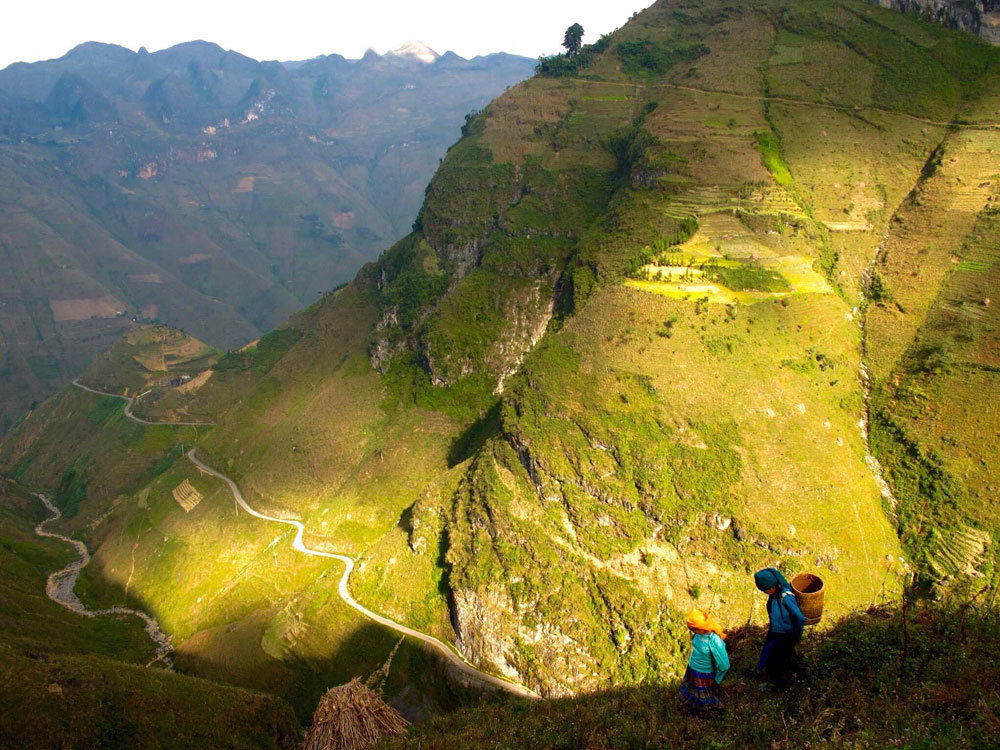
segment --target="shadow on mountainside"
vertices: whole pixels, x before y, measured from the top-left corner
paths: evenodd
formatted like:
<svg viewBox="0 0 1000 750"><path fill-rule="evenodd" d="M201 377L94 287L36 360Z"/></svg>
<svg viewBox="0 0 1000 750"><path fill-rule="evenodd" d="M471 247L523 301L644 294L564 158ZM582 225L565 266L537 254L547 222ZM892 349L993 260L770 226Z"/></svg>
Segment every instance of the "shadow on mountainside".
<svg viewBox="0 0 1000 750"><path fill-rule="evenodd" d="M412 639L402 639L391 630L366 622L340 641L332 644L322 633L314 634L307 628L283 638L284 652L278 659L259 648L270 620L255 613L240 621L217 629L212 633L199 633L180 648L175 661L181 671L231 685L263 691L278 696L290 704L304 727L308 727L320 698L327 689L345 684L356 677L367 683L386 701L412 722L419 722L439 713L474 704L480 693L464 687L454 680L445 661Z"/></svg>
<svg viewBox="0 0 1000 750"><path fill-rule="evenodd" d="M472 457L500 427L500 413L501 403L498 399L486 413L470 425L455 439L450 447L447 459L449 468L453 467Z"/></svg>
<svg viewBox="0 0 1000 750"><path fill-rule="evenodd" d="M384 748L608 748L837 747L976 748L996 745L1000 737L1000 617L995 610L987 612L968 607L910 609L905 622L900 610L878 606L849 616L825 632L809 632L801 648L806 673L785 694L760 693L755 667L763 632L758 628L743 628L731 633L728 642L733 665L722 690L724 710L704 719L682 710L677 697L679 682L617 689L590 695L531 703L513 699L487 699L477 708L460 710L413 728L408 736L382 743Z"/></svg>

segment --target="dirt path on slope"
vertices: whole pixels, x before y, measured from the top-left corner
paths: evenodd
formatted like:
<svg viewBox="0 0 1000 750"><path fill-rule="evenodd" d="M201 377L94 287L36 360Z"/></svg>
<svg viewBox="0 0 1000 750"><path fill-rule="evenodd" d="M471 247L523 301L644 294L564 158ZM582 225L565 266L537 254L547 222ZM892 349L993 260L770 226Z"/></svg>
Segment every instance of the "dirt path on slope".
<svg viewBox="0 0 1000 750"><path fill-rule="evenodd" d="M126 401L125 416L130 419L141 424L152 426L210 426L216 424L212 422L156 422L143 419L134 415L133 408L135 401L138 397L132 397L97 390L84 385L77 379L72 381L73 385L83 390L93 394L121 399Z"/></svg>
<svg viewBox="0 0 1000 750"><path fill-rule="evenodd" d="M335 559L345 564L345 569L338 586L338 592L342 600L350 607L372 621L427 644L464 674L473 683L492 688L498 688L523 697L536 698L536 694L524 686L482 671L470 664L460 655L438 639L377 614L366 608L354 599L349 590L348 582L355 563L354 559L345 555L314 550L305 545L303 539L305 528L300 521L273 517L259 512L247 504L238 487L232 479L202 462L195 454L193 448L186 455L200 470L226 483L239 506L250 515L263 520L291 526L297 530L292 546L296 551L308 555Z"/></svg>
<svg viewBox="0 0 1000 750"><path fill-rule="evenodd" d="M268 516L257 511L247 504L238 487L232 479L202 462L192 448L187 454L190 461L202 471L221 480L227 484L238 505L250 515L263 520L295 527L296 533L292 545L295 550L306 555L336 559L346 566L338 586L338 593L344 603L367 618L390 629L425 643L458 669L470 682L484 687L500 689L523 697L538 698L537 694L522 685L479 670L439 639L408 627L373 612L356 601L349 591L348 582L355 563L354 559L346 555L319 551L306 547L303 541L305 528L302 522ZM50 597L73 611L89 616L123 613L134 614L146 620L151 638L158 642L151 628L163 638L169 647L169 637L161 633L154 619L143 613L122 608L93 612L87 611L72 590L80 570L89 562L90 557L84 544L64 536L40 530L43 525L62 516L60 512L44 496L38 495L49 510L57 515L38 525L36 533L61 539L75 546L80 554L81 560L50 576L47 591ZM137 417L131 412L135 398L91 389L74 379L73 385L93 394L123 399L127 402L125 416L146 425L204 425L212 423L152 422ZM56 599L53 593L58 593L62 598Z"/></svg>

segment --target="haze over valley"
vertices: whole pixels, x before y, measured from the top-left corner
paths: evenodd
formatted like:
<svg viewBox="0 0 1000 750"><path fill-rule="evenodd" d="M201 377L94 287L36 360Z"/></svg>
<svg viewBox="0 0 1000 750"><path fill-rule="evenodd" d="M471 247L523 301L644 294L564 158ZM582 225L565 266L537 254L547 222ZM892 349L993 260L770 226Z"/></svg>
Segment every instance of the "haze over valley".
<svg viewBox="0 0 1000 750"><path fill-rule="evenodd" d="M28 409L74 376L134 323L160 321L185 329L222 350L243 346L341 282L410 229L428 180L469 113L532 72L533 60L498 53L467 61L450 52L441 56L416 42L381 56L372 51L356 62L333 55L292 64L263 63L206 42L191 42L151 54L104 44L84 43L57 60L13 65L0 72L0 250L5 268L0 284L0 433Z"/></svg>

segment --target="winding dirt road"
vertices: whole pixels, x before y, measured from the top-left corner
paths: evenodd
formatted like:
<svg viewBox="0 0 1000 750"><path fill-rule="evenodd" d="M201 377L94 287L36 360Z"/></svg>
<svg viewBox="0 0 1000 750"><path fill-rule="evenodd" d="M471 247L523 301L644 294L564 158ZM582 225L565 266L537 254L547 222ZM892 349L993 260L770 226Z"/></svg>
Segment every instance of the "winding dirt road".
<svg viewBox="0 0 1000 750"><path fill-rule="evenodd" d="M72 381L73 385L83 390L97 395L118 398L126 401L125 416L130 419L141 424L152 426L210 426L215 424L212 422L154 422L143 419L134 415L133 410L134 403L138 397L133 397L100 391L84 385L77 379Z"/></svg>
<svg viewBox="0 0 1000 750"><path fill-rule="evenodd" d="M186 456L201 470L225 482L228 486L239 506L249 514L263 520L295 527L296 532L292 545L295 550L307 555L336 559L346 566L338 586L338 593L346 604L369 619L404 635L417 639L431 647L463 673L470 681L484 686L501 689L524 697L537 698L536 694L523 686L477 669L440 640L375 613L360 604L351 594L348 587L349 578L355 563L354 559L345 555L314 550L305 545L303 539L305 528L300 521L274 517L258 512L246 503L238 487L232 479L207 465L195 455L195 450L191 449Z"/></svg>
<svg viewBox="0 0 1000 750"><path fill-rule="evenodd" d="M38 536L60 540L73 546L79 555L78 559L61 569L50 574L46 583L46 594L50 599L77 614L90 618L113 615L128 615L137 617L145 621L145 631L156 645L155 657L147 666L163 661L168 667L172 667L170 655L173 651L170 637L161 630L156 619L141 611L124 607L115 607L97 610L87 609L76 595L74 589L81 570L89 564L91 558L86 545L79 541L55 532L47 531L44 527L62 517L62 513L43 493L33 493L43 504L51 514L49 518L37 524L33 530Z"/></svg>
<svg viewBox="0 0 1000 750"><path fill-rule="evenodd" d="M345 569L338 586L338 593L344 603L367 618L390 629L425 643L458 669L472 683L489 688L500 689L526 698L538 698L537 694L522 685L479 670L439 639L408 627L373 612L362 605L351 595L348 585L355 563L354 559L345 555L314 550L306 546L303 541L305 526L299 521L272 517L257 511L247 504L235 482L230 478L201 461L192 448L187 454L190 461L202 471L225 482L239 506L250 515L262 520L294 527L296 532L292 545L295 550L306 555L335 559L345 564ZM155 642L160 643L150 628L164 638L169 650L169 638L160 632L155 620L143 613L122 608L92 612L85 609L72 590L79 572L89 561L89 554L82 543L57 534L41 531L41 526L59 517L60 513L47 499L39 495L48 509L57 515L36 527L36 533L62 539L74 545L81 554L81 560L50 576L47 594L54 600L72 610L91 617L101 614L130 613L147 621L147 631ZM152 422L137 417L131 412L135 398L96 390L74 380L73 385L85 391L98 395L115 397L127 401L125 416L146 425L206 425L212 423ZM58 576L65 576L59 579L58 592L52 583ZM59 593L62 599L56 599L54 593Z"/></svg>

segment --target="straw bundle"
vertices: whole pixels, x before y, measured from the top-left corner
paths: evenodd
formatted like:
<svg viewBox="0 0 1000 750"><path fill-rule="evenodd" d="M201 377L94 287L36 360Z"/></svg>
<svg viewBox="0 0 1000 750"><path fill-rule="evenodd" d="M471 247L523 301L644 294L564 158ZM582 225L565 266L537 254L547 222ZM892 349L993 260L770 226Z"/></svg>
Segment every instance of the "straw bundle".
<svg viewBox="0 0 1000 750"><path fill-rule="evenodd" d="M383 736L398 735L405 731L408 723L398 712L389 706L356 678L348 684L328 690L322 697L314 715L313 723L307 735L304 750L360 750L371 747Z"/></svg>

